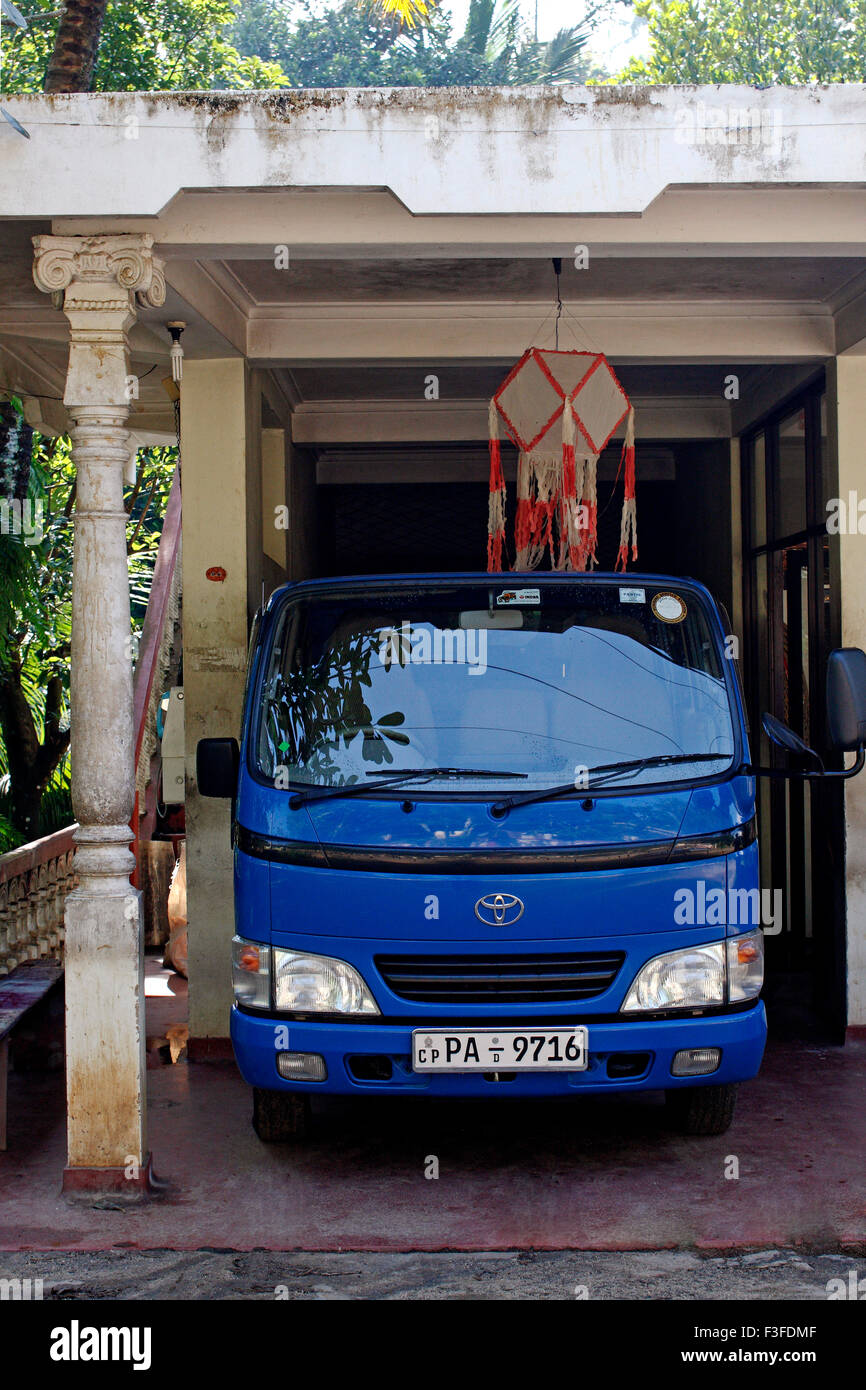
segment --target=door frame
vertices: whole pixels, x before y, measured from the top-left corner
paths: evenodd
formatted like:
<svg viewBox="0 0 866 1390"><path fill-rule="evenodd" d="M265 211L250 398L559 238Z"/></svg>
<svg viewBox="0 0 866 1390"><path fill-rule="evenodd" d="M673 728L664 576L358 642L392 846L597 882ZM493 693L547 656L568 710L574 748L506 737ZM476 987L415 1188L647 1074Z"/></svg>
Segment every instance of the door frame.
<svg viewBox="0 0 866 1390"><path fill-rule="evenodd" d="M740 437L741 501L743 545L743 613L746 662L746 689L754 744L753 761L783 767L787 759L761 736L760 690L769 675L771 712L784 719L782 694L785 656L782 596L785 552L802 551L808 576L807 603L809 714L811 736L827 767L841 767L841 760L830 753L826 743L825 677L827 653L841 643L841 595L839 581L838 538L827 534L825 502L838 492L836 465L825 429L822 457L821 401L826 409L824 372L748 426ZM779 937L767 939L768 961L780 970L798 970L808 959L811 982L809 1029L828 1041L843 1042L847 1020L847 951L845 915L844 794L840 784L811 782L809 827L811 854L811 945L805 935L806 904L788 896L789 869L794 858L788 839L789 800L786 782L774 780L770 787L770 825L759 828L770 837L771 882L763 887L784 887L786 928ZM806 527L787 535L775 534L776 505L780 483L780 422L802 408L804 417ZM753 509L756 444L764 440L764 543L756 543ZM757 566L761 557L766 557L768 605L766 645L759 639ZM794 923L802 939L787 926Z"/></svg>

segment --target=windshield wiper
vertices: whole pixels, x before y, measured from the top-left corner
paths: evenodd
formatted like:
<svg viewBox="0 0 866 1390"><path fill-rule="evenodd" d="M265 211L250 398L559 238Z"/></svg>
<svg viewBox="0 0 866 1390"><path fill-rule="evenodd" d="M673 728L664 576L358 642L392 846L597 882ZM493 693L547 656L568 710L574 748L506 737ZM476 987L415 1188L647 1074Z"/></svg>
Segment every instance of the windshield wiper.
<svg viewBox="0 0 866 1390"><path fill-rule="evenodd" d="M577 786L574 781L546 789L514 795L491 805L491 813L498 817L504 816L507 811L517 806L540 802L569 794L586 793L609 784L612 781L631 772L639 772L645 768L697 761L729 760L731 755L695 753L656 755L639 759L598 766L587 770L591 779L593 773L609 774L594 781L589 780L585 786Z"/></svg>
<svg viewBox="0 0 866 1390"><path fill-rule="evenodd" d="M373 785L365 782L352 783L344 786L319 788L311 791L296 791L289 801L290 808L294 810L317 801L341 797L349 797L400 785L415 778L431 779L441 777L525 778L528 774L508 771L444 767L405 770L395 775L385 771L367 771L367 777L382 777L386 779Z"/></svg>

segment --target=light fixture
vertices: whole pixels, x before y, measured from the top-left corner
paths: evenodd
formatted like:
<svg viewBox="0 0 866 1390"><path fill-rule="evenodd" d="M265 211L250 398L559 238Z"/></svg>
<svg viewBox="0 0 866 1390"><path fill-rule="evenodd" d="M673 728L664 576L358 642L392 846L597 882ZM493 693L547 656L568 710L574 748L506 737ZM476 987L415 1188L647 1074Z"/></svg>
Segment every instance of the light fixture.
<svg viewBox="0 0 866 1390"><path fill-rule="evenodd" d="M166 325L171 336L172 344L170 355L173 382L180 383L182 379L182 369L184 354L180 339L187 325L184 321L170 321Z"/></svg>

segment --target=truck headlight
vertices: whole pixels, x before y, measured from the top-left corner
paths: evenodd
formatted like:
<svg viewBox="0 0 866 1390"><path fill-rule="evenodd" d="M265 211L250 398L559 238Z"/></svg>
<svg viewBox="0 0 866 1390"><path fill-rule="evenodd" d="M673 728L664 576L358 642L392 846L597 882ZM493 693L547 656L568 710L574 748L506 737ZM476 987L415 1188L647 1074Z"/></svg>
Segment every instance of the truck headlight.
<svg viewBox="0 0 866 1390"><path fill-rule="evenodd" d="M759 929L727 940L727 955L729 990L729 998L732 1002L755 998L760 992L763 983L764 949L763 932Z"/></svg>
<svg viewBox="0 0 866 1390"><path fill-rule="evenodd" d="M267 945L236 936L232 937L232 973L234 996L236 1002L250 1008L268 1009L270 1005L270 968L271 948Z"/></svg>
<svg viewBox="0 0 866 1390"><path fill-rule="evenodd" d="M274 948L274 996L276 1009L304 1013L320 1013L358 1015L378 1015L380 1011L365 982L353 966L338 959Z"/></svg>
<svg viewBox="0 0 866 1390"><path fill-rule="evenodd" d="M641 968L626 996L620 1012L640 1012L680 1008L697 1008L757 998L763 983L763 936L760 929L718 943L681 949L655 957Z"/></svg>
<svg viewBox="0 0 866 1390"><path fill-rule="evenodd" d="M622 1006L621 1012L641 1012L665 1009L709 1006L723 1004L726 998L726 975L725 944L721 942L709 945L689 947L658 956L646 963L638 973Z"/></svg>

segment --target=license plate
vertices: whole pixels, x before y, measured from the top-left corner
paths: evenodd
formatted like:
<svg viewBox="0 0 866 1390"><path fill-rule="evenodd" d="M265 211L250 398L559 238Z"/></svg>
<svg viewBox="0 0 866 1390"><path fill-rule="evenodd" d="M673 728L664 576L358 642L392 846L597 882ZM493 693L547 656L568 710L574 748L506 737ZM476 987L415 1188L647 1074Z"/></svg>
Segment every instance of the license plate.
<svg viewBox="0 0 866 1390"><path fill-rule="evenodd" d="M584 1071L588 1064L588 1036L586 1027L548 1029L538 1028L506 1030L418 1030L413 1033L413 1071L420 1072L512 1071L519 1070L546 1071Z"/></svg>

